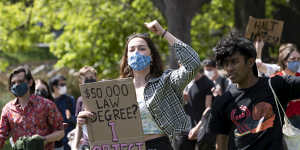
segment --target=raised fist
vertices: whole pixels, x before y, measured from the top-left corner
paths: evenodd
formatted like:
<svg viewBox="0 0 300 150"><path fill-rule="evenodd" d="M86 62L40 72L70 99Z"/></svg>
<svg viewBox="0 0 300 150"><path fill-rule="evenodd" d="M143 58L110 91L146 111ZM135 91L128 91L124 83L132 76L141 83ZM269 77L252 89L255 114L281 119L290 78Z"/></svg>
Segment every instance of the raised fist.
<svg viewBox="0 0 300 150"><path fill-rule="evenodd" d="M164 30L157 20L155 20L149 23L144 23L147 28L156 34L160 36L164 33L165 30Z"/></svg>

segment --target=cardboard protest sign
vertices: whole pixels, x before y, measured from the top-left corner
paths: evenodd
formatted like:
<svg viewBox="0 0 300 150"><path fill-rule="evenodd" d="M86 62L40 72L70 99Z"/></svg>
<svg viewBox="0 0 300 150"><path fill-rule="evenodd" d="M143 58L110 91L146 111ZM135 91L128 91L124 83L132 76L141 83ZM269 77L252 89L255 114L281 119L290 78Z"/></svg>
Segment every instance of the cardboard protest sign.
<svg viewBox="0 0 300 150"><path fill-rule="evenodd" d="M91 145L91 150L145 150L145 144L143 141L143 132L138 105L136 98L135 90L132 79L120 79L116 80L103 81L97 82L80 85L81 94L82 96L84 105L86 106L88 111L90 111L94 114L94 118L90 119L87 125L90 145Z"/></svg>
<svg viewBox="0 0 300 150"><path fill-rule="evenodd" d="M271 19L257 19L251 16L250 15L246 31L246 38L251 39L249 40L254 41L258 38L259 38L271 44L279 44L281 39L282 29L283 31L283 26L284 22L282 21Z"/></svg>

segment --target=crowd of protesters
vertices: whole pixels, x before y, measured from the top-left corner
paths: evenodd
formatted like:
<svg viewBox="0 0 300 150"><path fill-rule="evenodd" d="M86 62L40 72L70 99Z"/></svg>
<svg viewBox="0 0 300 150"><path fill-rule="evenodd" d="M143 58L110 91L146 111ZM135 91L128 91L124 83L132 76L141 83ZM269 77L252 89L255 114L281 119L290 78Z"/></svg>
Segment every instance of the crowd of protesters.
<svg viewBox="0 0 300 150"><path fill-rule="evenodd" d="M261 54L265 43L261 40L253 42L237 34L232 33L220 40L214 48L214 58L207 58L201 62L199 57L192 47L184 43L165 29L156 20L145 24L149 30L166 41L175 51L179 66L177 69L164 70L159 52L149 35L144 33L137 33L130 35L127 39L120 65L120 78L133 78L134 86L141 117L145 143L147 150L252 150L264 150L268 149L281 150L285 149L283 139L281 118L284 118L277 108L270 85L273 88L293 125L300 128L300 77L300 52L294 44L283 44L279 50L278 64L269 64L262 61ZM81 96L77 100L72 96L67 94L66 78L61 75L54 76L47 82L41 79L34 80L28 67L20 66L12 71L9 77L8 88L15 98L6 104L2 110L0 125L0 148L1 150L6 140L11 137L11 145L16 149L23 144L27 145L30 150L40 149L53 150L89 150L90 146L87 130L87 118L92 118L94 114L86 110ZM97 81L97 72L92 66L85 66L79 70L79 85Z"/></svg>

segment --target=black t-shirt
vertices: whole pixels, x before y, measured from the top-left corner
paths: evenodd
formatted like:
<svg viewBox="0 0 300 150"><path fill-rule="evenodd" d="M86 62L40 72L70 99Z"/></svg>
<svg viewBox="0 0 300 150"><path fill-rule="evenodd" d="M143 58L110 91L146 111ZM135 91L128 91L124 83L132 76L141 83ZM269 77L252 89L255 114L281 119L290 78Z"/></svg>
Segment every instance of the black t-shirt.
<svg viewBox="0 0 300 150"><path fill-rule="evenodd" d="M221 89L222 94L226 92L230 87L230 83L229 79L222 76L220 76L213 82L215 82L215 86L218 86L219 85Z"/></svg>
<svg viewBox="0 0 300 150"><path fill-rule="evenodd" d="M209 121L209 128L211 132L218 134L225 134L233 136L229 142L229 146L231 150L283 150L282 139L282 126L279 119L278 110L275 103L272 92L268 84L268 78L259 78L258 82L252 87L245 89L239 89L233 86L223 95L215 99L212 109L212 116ZM282 105L285 107L289 100L300 98L300 78L288 76L284 77L276 76L271 79L271 83Z"/></svg>
<svg viewBox="0 0 300 150"><path fill-rule="evenodd" d="M205 106L205 99L206 95L212 95L212 94L211 90L214 86L213 82L210 80L204 75L202 77L193 83L188 92L189 98L187 106L187 114L190 115L193 122L193 125L196 125L200 120L202 116L202 114L206 107Z"/></svg>

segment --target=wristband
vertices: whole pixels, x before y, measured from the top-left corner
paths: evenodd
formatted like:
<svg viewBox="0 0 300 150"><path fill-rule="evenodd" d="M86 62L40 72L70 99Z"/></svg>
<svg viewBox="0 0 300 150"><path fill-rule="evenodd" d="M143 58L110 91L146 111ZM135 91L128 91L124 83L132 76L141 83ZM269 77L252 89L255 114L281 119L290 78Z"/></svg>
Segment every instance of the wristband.
<svg viewBox="0 0 300 150"><path fill-rule="evenodd" d="M166 29L161 36L163 39L166 33L167 33L167 29Z"/></svg>

